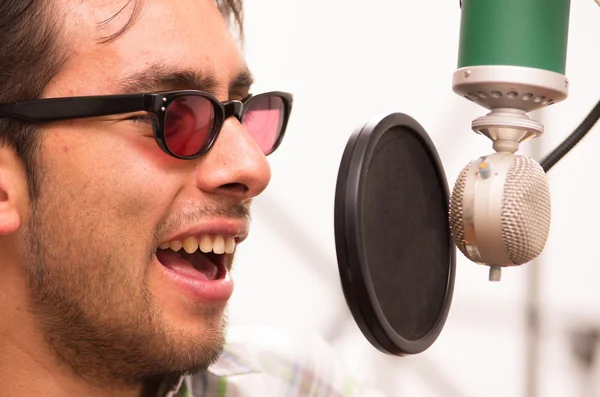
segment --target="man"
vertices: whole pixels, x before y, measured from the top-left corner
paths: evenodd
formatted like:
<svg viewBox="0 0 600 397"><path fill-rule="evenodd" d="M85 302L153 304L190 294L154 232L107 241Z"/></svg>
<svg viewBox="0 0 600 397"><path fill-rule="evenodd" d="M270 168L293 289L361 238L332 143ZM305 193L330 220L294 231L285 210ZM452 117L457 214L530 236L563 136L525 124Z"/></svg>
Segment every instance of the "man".
<svg viewBox="0 0 600 397"><path fill-rule="evenodd" d="M319 373L302 378L296 368L289 380L299 381L294 385L285 386L285 355L270 354L275 370L260 360L245 364L239 346L224 354L224 311L233 286L229 273L235 248L248 234L249 204L268 184L271 172L266 157L280 144L292 107L289 93L266 93L249 96L252 79L227 21L241 22L241 0L139 0L15 0L0 3L0 285L0 396L144 396L289 395L339 395L355 388L336 377L343 390L322 387ZM241 389L227 388L228 378L244 373L263 374Z"/></svg>

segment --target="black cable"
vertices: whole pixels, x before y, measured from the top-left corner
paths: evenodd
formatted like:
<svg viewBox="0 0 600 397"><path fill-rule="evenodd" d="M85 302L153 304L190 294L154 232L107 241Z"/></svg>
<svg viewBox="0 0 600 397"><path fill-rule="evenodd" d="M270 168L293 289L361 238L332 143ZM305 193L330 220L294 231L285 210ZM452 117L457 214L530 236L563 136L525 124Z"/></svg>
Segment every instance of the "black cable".
<svg viewBox="0 0 600 397"><path fill-rule="evenodd" d="M589 132L600 117L600 100L577 128L556 148L540 162L541 167L547 172L561 159Z"/></svg>

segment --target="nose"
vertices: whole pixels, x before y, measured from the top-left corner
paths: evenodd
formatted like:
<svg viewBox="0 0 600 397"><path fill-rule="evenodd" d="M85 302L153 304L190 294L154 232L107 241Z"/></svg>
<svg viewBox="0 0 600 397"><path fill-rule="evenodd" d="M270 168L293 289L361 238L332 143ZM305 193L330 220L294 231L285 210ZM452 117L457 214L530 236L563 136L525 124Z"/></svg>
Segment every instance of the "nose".
<svg viewBox="0 0 600 397"><path fill-rule="evenodd" d="M239 202L253 198L265 190L270 180L271 174L270 166L266 157L252 136L245 130L236 117L228 117L224 123L216 141L211 148L201 159L196 170L196 182L199 189L208 193L224 196Z"/></svg>

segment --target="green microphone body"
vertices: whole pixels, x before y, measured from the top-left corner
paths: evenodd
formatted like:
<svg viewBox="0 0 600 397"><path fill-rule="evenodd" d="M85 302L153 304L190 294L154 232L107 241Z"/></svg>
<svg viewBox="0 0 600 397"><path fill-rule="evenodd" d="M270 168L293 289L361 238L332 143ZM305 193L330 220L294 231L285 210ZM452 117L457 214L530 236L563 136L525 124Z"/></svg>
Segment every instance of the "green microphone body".
<svg viewBox="0 0 600 397"><path fill-rule="evenodd" d="M472 66L497 65L517 66L541 69L565 75L566 64L570 0L464 0L462 4L458 64L459 68Z"/></svg>

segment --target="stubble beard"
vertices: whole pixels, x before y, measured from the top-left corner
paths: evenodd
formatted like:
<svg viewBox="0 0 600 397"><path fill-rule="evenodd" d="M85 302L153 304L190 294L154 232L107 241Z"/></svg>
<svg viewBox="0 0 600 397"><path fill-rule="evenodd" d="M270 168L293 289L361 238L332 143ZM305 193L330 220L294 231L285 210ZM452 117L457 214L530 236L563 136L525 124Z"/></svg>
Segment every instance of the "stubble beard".
<svg viewBox="0 0 600 397"><path fill-rule="evenodd" d="M201 337L192 337L183 331L170 327L163 315L161 308L153 298L148 285L147 273L153 253L149 253L144 277L138 277L127 271L133 264L119 263L112 253L105 253L103 258L98 257L98 251L76 243L82 240L68 241L70 222L58 220L53 214L61 214L53 204L42 208L38 200L33 206L26 236L25 271L30 289L30 310L37 322L46 342L58 360L78 377L91 384L102 386L112 385L116 388L136 387L147 381L165 377L176 377L204 370L217 360L223 351L226 323L224 306L198 309L196 316L206 331Z"/></svg>

